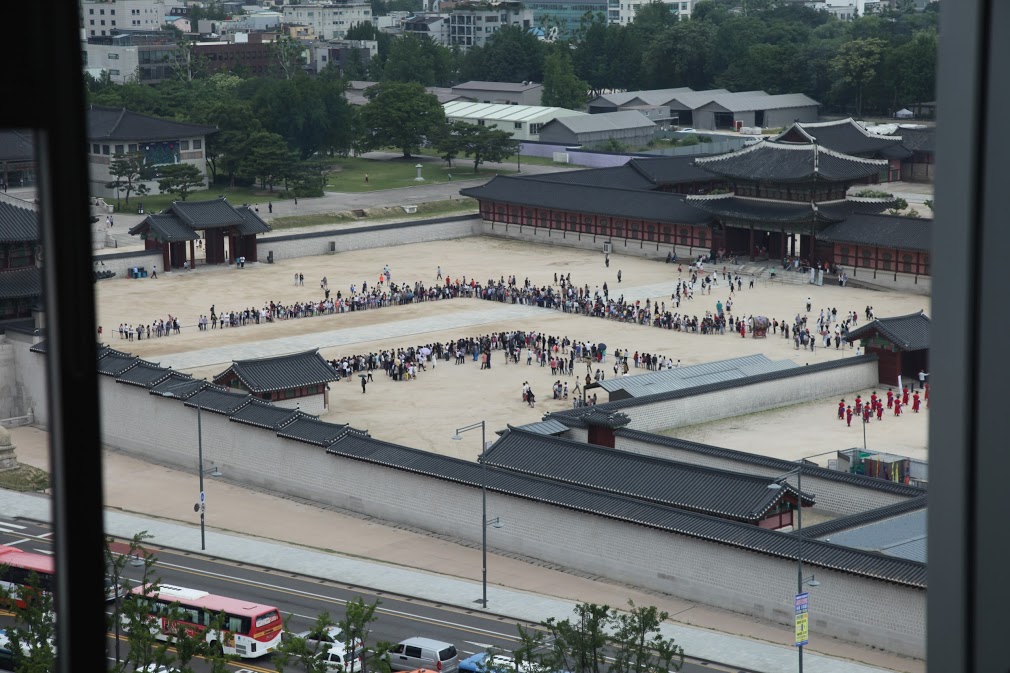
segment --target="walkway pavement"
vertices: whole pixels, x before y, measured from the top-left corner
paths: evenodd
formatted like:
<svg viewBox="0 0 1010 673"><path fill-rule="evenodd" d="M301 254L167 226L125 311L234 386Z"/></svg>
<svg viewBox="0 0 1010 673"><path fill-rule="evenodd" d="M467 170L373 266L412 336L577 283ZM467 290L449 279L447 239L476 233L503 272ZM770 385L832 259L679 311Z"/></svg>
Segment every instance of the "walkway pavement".
<svg viewBox="0 0 1010 673"><path fill-rule="evenodd" d="M345 557L306 548L207 529L206 546L217 557L357 585L475 610L474 597L480 595L480 583L367 560ZM796 652L791 648L667 622L661 628L665 637L673 637L693 657L769 673L791 670L796 666ZM114 536L128 538L143 529L154 536L150 544L199 553L198 536L194 528L163 520L149 519L121 512L106 511L105 531ZM549 617L563 619L571 617L575 602L489 585L488 603L493 613L526 621L538 622ZM49 497L0 491L0 509L5 516L47 521L51 519ZM879 673L881 669L807 652L803 660L809 673Z"/></svg>

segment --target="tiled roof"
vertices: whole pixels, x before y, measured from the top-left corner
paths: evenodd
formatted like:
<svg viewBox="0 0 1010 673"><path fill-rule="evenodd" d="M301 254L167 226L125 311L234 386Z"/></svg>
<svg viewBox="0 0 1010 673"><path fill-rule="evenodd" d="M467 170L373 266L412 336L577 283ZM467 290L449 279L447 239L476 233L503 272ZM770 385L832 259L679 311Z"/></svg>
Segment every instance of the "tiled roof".
<svg viewBox="0 0 1010 673"><path fill-rule="evenodd" d="M631 104L639 104L649 106L656 106L668 104L675 95L692 92L692 88L686 87L667 89L643 90L603 94L589 103L590 107L609 103L616 106L623 106ZM727 92L723 89L718 91Z"/></svg>
<svg viewBox="0 0 1010 673"><path fill-rule="evenodd" d="M615 432L616 436L640 441L740 463L742 469L748 464L762 467L784 473L797 468L799 463L748 452L702 444L664 435L660 435L623 427ZM803 468L804 475L848 484L857 487L878 490L911 498L915 498L925 494L927 490L923 488L851 473L819 467L805 462Z"/></svg>
<svg viewBox="0 0 1010 673"><path fill-rule="evenodd" d="M131 368L139 364L143 361L135 356L115 351L112 351L107 354L99 358L97 362L97 372L107 376L118 377Z"/></svg>
<svg viewBox="0 0 1010 673"><path fill-rule="evenodd" d="M559 435L569 431L569 427L553 419L548 419L543 421L526 424L515 429L546 435ZM513 427L509 425L509 430Z"/></svg>
<svg viewBox="0 0 1010 673"><path fill-rule="evenodd" d="M900 136L902 145L910 150L931 153L935 152L935 142L936 128L910 128L898 127L893 134Z"/></svg>
<svg viewBox="0 0 1010 673"><path fill-rule="evenodd" d="M34 144L31 131L7 129L0 131L0 161L9 162L35 162Z"/></svg>
<svg viewBox="0 0 1010 673"><path fill-rule="evenodd" d="M282 427L300 417L308 416L297 410L278 406L262 400L252 399L249 403L231 415L230 420L241 423L272 430Z"/></svg>
<svg viewBox="0 0 1010 673"><path fill-rule="evenodd" d="M770 510L779 505L784 495L796 496L798 492L786 483L781 489L769 489L770 479L765 476L751 476L741 473L699 466L632 453L511 428L485 454L484 463L498 468L625 496L646 501L756 524ZM804 494L805 507L814 504L812 495Z"/></svg>
<svg viewBox="0 0 1010 673"><path fill-rule="evenodd" d="M18 207L6 202L0 202L0 242L6 243L11 242L35 242L40 240L40 233L37 212L31 209Z"/></svg>
<svg viewBox="0 0 1010 673"><path fill-rule="evenodd" d="M184 400L188 399L210 385L205 379L196 379L189 375L173 371L167 378L154 385L150 390L151 394L162 395L169 393L174 396Z"/></svg>
<svg viewBox="0 0 1010 673"><path fill-rule="evenodd" d="M634 169L657 186L703 182L721 181L720 177L713 174L694 163L696 157L690 156L676 157L642 158L632 159L627 165Z"/></svg>
<svg viewBox="0 0 1010 673"><path fill-rule="evenodd" d="M196 231L217 228L235 227L238 233L242 235L262 233L270 231L269 225L247 206L234 207L223 198L194 202L176 201L162 213L150 215L141 222L130 229L128 233L134 235L147 230L154 232L159 240L170 242L192 240L200 238Z"/></svg>
<svg viewBox="0 0 1010 673"><path fill-rule="evenodd" d="M823 147L845 154L856 155L879 156L885 158L904 158L910 156L910 152L902 146L902 138L871 134L851 118L843 120L813 123L797 122L771 140L776 141L786 136L806 138L808 143L814 142Z"/></svg>
<svg viewBox="0 0 1010 673"><path fill-rule="evenodd" d="M594 410L603 413L632 409L639 406L715 392L727 391L734 388L772 381L786 381L794 376L811 374L817 372L829 372L847 367L877 360L877 356L872 353L862 356L839 359L807 365L800 368L768 372L761 374L684 389L626 399L594 405ZM571 427L588 427L580 417L584 409L569 409L563 411L550 413L548 418L554 418Z"/></svg>
<svg viewBox="0 0 1010 673"><path fill-rule="evenodd" d="M277 436L323 447L328 447L354 429L345 424L337 424L329 423L307 415L299 415L298 417L277 429Z"/></svg>
<svg viewBox="0 0 1010 673"><path fill-rule="evenodd" d="M30 347L30 352L45 354L48 348L48 341L44 340L37 343Z"/></svg>
<svg viewBox="0 0 1010 673"><path fill-rule="evenodd" d="M650 179L632 168L629 163L621 166L567 171L522 176L522 179L533 182L563 183L565 184L647 191L652 189L656 186Z"/></svg>
<svg viewBox="0 0 1010 673"><path fill-rule="evenodd" d="M545 124L541 130L541 134L551 126L556 124L564 127L576 134L643 128L655 128L655 123L640 112L633 110L611 112L581 116L559 117Z"/></svg>
<svg viewBox="0 0 1010 673"><path fill-rule="evenodd" d="M685 201L683 196L668 193L608 188L546 182L502 176L497 176L484 185L460 190L462 195L478 199L518 205L551 208L561 211L588 213L625 219L653 221L680 224L704 224L712 220L711 215Z"/></svg>
<svg viewBox="0 0 1010 673"><path fill-rule="evenodd" d="M21 299L41 296L42 292L42 284L41 269L35 266L30 266L19 269L0 272L0 299Z"/></svg>
<svg viewBox="0 0 1010 673"><path fill-rule="evenodd" d="M230 415L252 400L252 396L245 393L236 392L217 386L207 386L201 391L189 397L184 403L187 406L225 415Z"/></svg>
<svg viewBox="0 0 1010 673"><path fill-rule="evenodd" d="M695 159L695 164L704 169L729 178L745 180L763 180L783 182L799 182L820 181L837 182L854 181L876 175L888 169L887 160L865 159L846 155L813 144L801 145L766 141L726 154Z"/></svg>
<svg viewBox="0 0 1010 673"><path fill-rule="evenodd" d="M930 252L933 219L881 214L858 213L850 216L844 220L828 227L818 234L818 238L824 240L903 250Z"/></svg>
<svg viewBox="0 0 1010 673"><path fill-rule="evenodd" d="M845 530L858 527L911 512L927 508L927 494L922 496L899 502L872 510L830 520L810 526L806 526L795 534L813 538L821 538Z"/></svg>
<svg viewBox="0 0 1010 673"><path fill-rule="evenodd" d="M910 351L928 349L930 345L930 335L931 321L921 310L920 312L906 315L886 318L879 318L854 330L850 331L845 337L848 342L870 337L876 333L883 337L903 351Z"/></svg>
<svg viewBox="0 0 1010 673"><path fill-rule="evenodd" d="M149 388L161 382L170 377L172 373L171 369L158 366L158 365L142 361L116 378L117 382Z"/></svg>
<svg viewBox="0 0 1010 673"><path fill-rule="evenodd" d="M211 134L217 131L215 127L191 124L135 113L122 108L89 105L87 119L89 140L153 141L162 140L173 140Z"/></svg>
<svg viewBox="0 0 1010 673"><path fill-rule="evenodd" d="M724 219L749 220L764 222L798 223L807 222L835 223L849 217L855 212L879 213L885 209L893 206L895 202L894 198L860 199L854 198L816 204L808 202L795 202L739 197L732 194L701 196L691 195L687 196L688 203Z"/></svg>
<svg viewBox="0 0 1010 673"><path fill-rule="evenodd" d="M194 230L182 222L174 214L155 214L149 215L142 221L127 231L131 236L150 230L158 240L169 242L196 240L201 237Z"/></svg>
<svg viewBox="0 0 1010 673"><path fill-rule="evenodd" d="M35 326L35 319L30 317L28 318L12 319L5 321L0 321L0 331L20 333L30 336L36 336L43 337L47 334L45 328L39 328Z"/></svg>
<svg viewBox="0 0 1010 673"><path fill-rule="evenodd" d="M555 506L640 525L786 559L796 559L796 537L744 523L535 477L512 473L496 468L482 468L479 464L381 441L358 433L349 432L327 449L329 453L477 487L485 483L489 490ZM882 554L858 550L809 539L803 546L803 561L810 566L833 569L904 585L926 588L926 564L892 558Z"/></svg>
<svg viewBox="0 0 1010 673"><path fill-rule="evenodd" d="M336 372L315 349L308 351L269 358L238 361L234 361L230 367L213 378L215 382L221 382L228 374L235 374L247 389L255 393L271 392L327 383L338 379Z"/></svg>

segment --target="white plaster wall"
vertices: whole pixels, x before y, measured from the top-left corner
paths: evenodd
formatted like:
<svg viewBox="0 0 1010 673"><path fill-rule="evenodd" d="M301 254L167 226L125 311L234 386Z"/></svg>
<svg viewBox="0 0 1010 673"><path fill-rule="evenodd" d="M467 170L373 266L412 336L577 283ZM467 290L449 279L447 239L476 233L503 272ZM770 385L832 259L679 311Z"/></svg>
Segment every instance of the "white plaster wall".
<svg viewBox="0 0 1010 673"><path fill-rule="evenodd" d="M456 221L386 229L376 228L354 233L343 233L339 230L334 230L330 235L277 241L271 235L258 238L258 256L262 263L266 262L269 252L272 251L275 260L279 260L318 255L329 254L331 243L335 244L335 252L344 252L354 250L469 237L479 233L479 218Z"/></svg>
<svg viewBox="0 0 1010 673"><path fill-rule="evenodd" d="M324 396L321 394L316 395L280 400L273 402L276 406L292 409L298 409L306 413L316 415L321 415L327 411L324 405Z"/></svg>
<svg viewBox="0 0 1010 673"><path fill-rule="evenodd" d="M12 333L8 335L8 342L13 353L13 361L4 365L0 370L3 379L12 378L19 395L19 413L11 415L24 415L30 407L34 414L36 425L44 428L48 426L48 406L46 376L46 358L44 354L33 353L29 350L37 339Z"/></svg>

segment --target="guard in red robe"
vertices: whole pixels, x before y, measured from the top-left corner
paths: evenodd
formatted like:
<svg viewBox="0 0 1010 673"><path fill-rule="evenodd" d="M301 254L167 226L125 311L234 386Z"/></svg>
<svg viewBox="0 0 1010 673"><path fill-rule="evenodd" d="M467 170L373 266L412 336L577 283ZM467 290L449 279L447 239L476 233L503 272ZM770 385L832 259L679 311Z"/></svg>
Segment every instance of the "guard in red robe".
<svg viewBox="0 0 1010 673"><path fill-rule="evenodd" d="M860 415L862 412L862 402L861 397L857 395L855 399L855 414Z"/></svg>
<svg viewBox="0 0 1010 673"><path fill-rule="evenodd" d="M849 405L846 410L846 418L847 424L850 428L851 426L851 422L853 414L853 410L851 405Z"/></svg>
<svg viewBox="0 0 1010 673"><path fill-rule="evenodd" d="M872 416L872 412L869 404L865 404L863 408L863 422L868 423Z"/></svg>
<svg viewBox="0 0 1010 673"><path fill-rule="evenodd" d="M845 408L846 406L843 398L838 405L838 420L844 420L845 412Z"/></svg>
<svg viewBox="0 0 1010 673"><path fill-rule="evenodd" d="M894 401L894 414L896 417L901 415L901 409L902 403L900 398L896 398Z"/></svg>
<svg viewBox="0 0 1010 673"><path fill-rule="evenodd" d="M893 407L894 396L893 391L889 389L887 392L887 408L890 409Z"/></svg>
<svg viewBox="0 0 1010 673"><path fill-rule="evenodd" d="M882 419L884 408L882 403L878 402L876 413L878 421Z"/></svg>
<svg viewBox="0 0 1010 673"><path fill-rule="evenodd" d="M914 413L919 413L920 409L920 397L918 393L919 392L915 392L912 397L913 402L912 409Z"/></svg>
<svg viewBox="0 0 1010 673"><path fill-rule="evenodd" d="M909 400L910 392L908 388L904 386L902 393L902 404L906 406L909 404Z"/></svg>
<svg viewBox="0 0 1010 673"><path fill-rule="evenodd" d="M870 399L872 412L875 414L878 402L878 398L875 391L873 391Z"/></svg>

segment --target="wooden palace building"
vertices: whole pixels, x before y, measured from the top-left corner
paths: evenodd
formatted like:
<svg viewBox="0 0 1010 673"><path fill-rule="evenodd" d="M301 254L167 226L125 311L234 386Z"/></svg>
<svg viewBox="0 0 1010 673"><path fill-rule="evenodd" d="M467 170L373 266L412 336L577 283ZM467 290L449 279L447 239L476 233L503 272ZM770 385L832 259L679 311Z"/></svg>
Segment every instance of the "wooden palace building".
<svg viewBox="0 0 1010 673"><path fill-rule="evenodd" d="M619 167L517 177L496 176L486 184L461 190L461 194L479 200L481 217L491 223L537 227L604 241L668 245L680 255L734 254L755 259L796 257L810 264L835 263L856 277L863 270L928 275L931 220L884 214L897 200L876 184L900 179L902 162L912 155L901 143L901 137L873 135L851 119L811 124L796 123L777 136L731 153L702 157L636 158ZM857 196L864 189L873 191L870 195Z"/></svg>

